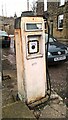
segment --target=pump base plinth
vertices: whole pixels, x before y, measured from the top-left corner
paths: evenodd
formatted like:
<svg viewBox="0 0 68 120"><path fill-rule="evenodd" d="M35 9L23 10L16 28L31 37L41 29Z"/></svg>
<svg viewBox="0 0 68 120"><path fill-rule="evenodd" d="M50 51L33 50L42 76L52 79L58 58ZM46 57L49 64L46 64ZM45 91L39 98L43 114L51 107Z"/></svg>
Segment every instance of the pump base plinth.
<svg viewBox="0 0 68 120"><path fill-rule="evenodd" d="M47 103L50 97L48 96L50 95L46 95L45 97L32 103L28 104L26 103L30 110L31 108L31 110L39 106L42 107L43 107L43 105Z"/></svg>

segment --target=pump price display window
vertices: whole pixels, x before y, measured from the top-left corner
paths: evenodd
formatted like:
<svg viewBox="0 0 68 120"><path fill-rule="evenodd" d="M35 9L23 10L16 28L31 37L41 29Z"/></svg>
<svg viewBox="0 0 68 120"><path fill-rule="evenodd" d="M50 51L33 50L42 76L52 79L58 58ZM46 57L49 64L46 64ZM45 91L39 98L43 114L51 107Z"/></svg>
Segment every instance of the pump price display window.
<svg viewBox="0 0 68 120"><path fill-rule="evenodd" d="M36 40L32 40L34 41L28 41L28 53L30 54L34 54L39 52L39 42Z"/></svg>
<svg viewBox="0 0 68 120"><path fill-rule="evenodd" d="M26 27L25 30L28 31L33 31L38 30L36 31L41 30L42 30L42 23L26 23Z"/></svg>

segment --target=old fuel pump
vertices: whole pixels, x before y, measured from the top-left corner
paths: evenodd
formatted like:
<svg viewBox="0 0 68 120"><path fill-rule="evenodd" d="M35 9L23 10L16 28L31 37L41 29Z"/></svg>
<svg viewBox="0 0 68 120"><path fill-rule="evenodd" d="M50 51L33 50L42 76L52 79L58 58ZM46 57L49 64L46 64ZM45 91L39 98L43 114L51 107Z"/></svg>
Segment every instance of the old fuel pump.
<svg viewBox="0 0 68 120"><path fill-rule="evenodd" d="M21 100L25 99L24 100L25 102L31 110L33 108L36 106L40 105L44 103L49 99L49 95L48 90L51 90L48 87L47 77L49 79L46 74L47 72L45 52L45 28L44 21L43 17L32 16L24 15L15 20L15 35L16 49L16 53L17 71L17 75L18 91L18 95Z"/></svg>

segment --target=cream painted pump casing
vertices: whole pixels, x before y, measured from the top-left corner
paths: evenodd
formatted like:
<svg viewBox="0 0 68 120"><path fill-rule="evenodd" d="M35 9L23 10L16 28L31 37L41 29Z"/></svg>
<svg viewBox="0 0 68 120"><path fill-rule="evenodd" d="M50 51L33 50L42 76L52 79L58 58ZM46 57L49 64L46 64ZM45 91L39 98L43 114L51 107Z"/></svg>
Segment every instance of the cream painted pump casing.
<svg viewBox="0 0 68 120"><path fill-rule="evenodd" d="M46 92L47 88L46 81L46 68L45 51L45 32L44 21L42 17L21 17L20 24L21 28L16 28L15 31L16 50L16 54L17 70L17 78L18 88L18 92L20 99L23 99L23 95L25 98L25 100L27 103L28 104L38 100L44 97L45 97Z"/></svg>

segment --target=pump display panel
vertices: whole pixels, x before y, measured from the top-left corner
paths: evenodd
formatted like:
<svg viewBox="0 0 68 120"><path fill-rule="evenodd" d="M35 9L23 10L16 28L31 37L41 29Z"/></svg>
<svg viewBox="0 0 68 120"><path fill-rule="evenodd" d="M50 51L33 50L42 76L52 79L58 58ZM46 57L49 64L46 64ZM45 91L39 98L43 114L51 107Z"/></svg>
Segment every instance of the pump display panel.
<svg viewBox="0 0 68 120"><path fill-rule="evenodd" d="M28 53L31 54L38 53L39 51L39 41L38 40L34 40L32 41L28 41Z"/></svg>
<svg viewBox="0 0 68 120"><path fill-rule="evenodd" d="M42 23L26 23L25 28L26 31L37 31L35 30L39 31L37 30L42 30Z"/></svg>

